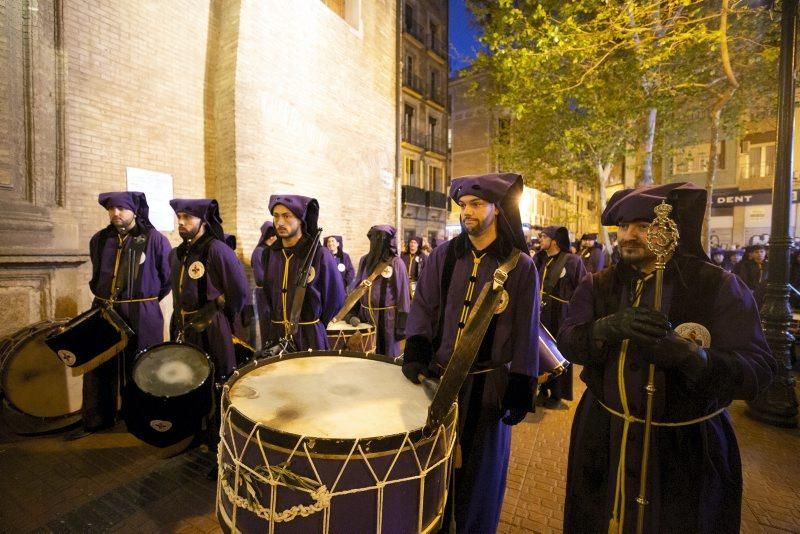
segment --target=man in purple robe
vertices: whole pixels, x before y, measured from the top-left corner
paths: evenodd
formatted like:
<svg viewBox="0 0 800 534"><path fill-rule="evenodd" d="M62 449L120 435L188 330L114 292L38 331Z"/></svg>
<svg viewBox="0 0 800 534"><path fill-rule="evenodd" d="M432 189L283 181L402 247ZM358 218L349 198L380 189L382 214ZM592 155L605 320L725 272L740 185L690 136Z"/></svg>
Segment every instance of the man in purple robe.
<svg viewBox="0 0 800 534"><path fill-rule="evenodd" d="M163 342L163 316L158 302L170 292L170 276L169 255L171 246L167 238L153 227L148 217L149 209L144 192L109 192L99 194L98 203L109 212L110 225L95 234L90 241L90 255L92 266L92 277L89 284L96 303L109 303L134 331L135 336L121 354L84 374L83 387L82 428L68 435L66 439L75 439L114 424L120 383L124 384L130 380L135 354L148 347Z"/></svg>
<svg viewBox="0 0 800 534"><path fill-rule="evenodd" d="M263 288L262 283L264 276L264 269L263 260L264 250L271 245L278 239L272 221L265 221L261 227L261 235L259 240L251 255L251 266L256 287L254 292L255 296L255 305L258 316L258 326L262 345L267 339L270 329L270 317L267 302L267 293Z"/></svg>
<svg viewBox="0 0 800 534"><path fill-rule="evenodd" d="M269 202L269 209L273 216L278 240L265 250L263 287L267 293L271 326L268 340L273 341L291 336L298 351L310 349L325 350L329 349L326 334L327 325L341 307L345 296L344 285L335 260L329 252L318 248L311 262L311 269L307 277L308 282L296 333L291 333L291 312L295 294L297 275L310 249L318 229L317 223L319 211L319 205L316 199L298 195L271 195Z"/></svg>
<svg viewBox="0 0 800 534"><path fill-rule="evenodd" d="M401 259L404 264L410 284L411 294L413 297L413 292L419 279L420 270L424 267L426 256L422 253L421 248L422 239L418 237L410 237L406 243L406 250L401 255Z"/></svg>
<svg viewBox="0 0 800 534"><path fill-rule="evenodd" d="M244 269L235 253L226 243L217 201L213 199L174 199L169 202L178 217L179 231L183 243L172 251L171 259L174 308L172 320L172 330L173 340L183 331L185 342L199 347L212 357L215 368L215 378L219 381L230 375L237 365L233 341L233 324L237 315L241 312L248 298L249 289Z"/></svg>
<svg viewBox="0 0 800 534"><path fill-rule="evenodd" d="M369 253L360 259L356 279L356 286L369 277L377 267L383 263L388 264L372 282L365 294L361 297L359 315L361 320L375 326L376 330L376 353L396 357L401 354L400 340L405 339L405 327L410 304L409 282L403 262L397 255L396 229L389 225L378 225L371 227L367 235L370 241Z"/></svg>
<svg viewBox="0 0 800 534"><path fill-rule="evenodd" d="M496 530L504 494L510 448L511 426L522 421L533 405L532 392L533 381L538 373L538 325L539 321L538 276L525 242L518 206L523 187L522 176L515 174L503 173L458 178L452 181L450 197L460 205L462 233L433 251L422 271L407 323L403 373L411 381L417 383L419 373L435 376L443 373L460 338L468 315L484 285L492 281L494 272L511 254L515 248L523 252L516 266L509 274L504 287L508 305L497 310L484 337L471 371L459 393L459 439L462 462L454 471L454 508L449 515L454 518L458 532L492 533Z"/></svg>
<svg viewBox="0 0 800 534"><path fill-rule="evenodd" d="M341 235L332 235L324 238L323 241L328 251L333 255L337 265L337 269L341 274L345 290L351 287L355 276L355 271L349 254L343 251L343 240Z"/></svg>
<svg viewBox="0 0 800 534"><path fill-rule="evenodd" d="M554 336L558 333L559 328L569 309L569 302L580 281L586 274L584 263L578 255L568 252L569 242L569 234L566 227L548 226L542 230L540 235L541 251L536 257L534 262L540 275L540 316L542 325ZM537 402L547 408L556 409L563 406L562 399L573 400L573 379L572 366L568 366L565 373L542 384Z"/></svg>
<svg viewBox="0 0 800 534"><path fill-rule="evenodd" d="M579 254L585 266L586 270L590 273L595 273L601 271L605 265L605 254L602 246L597 241L597 233L584 233L581 238Z"/></svg>
<svg viewBox="0 0 800 534"><path fill-rule="evenodd" d="M569 455L563 532L633 532L636 527L649 363L655 365L655 384L644 523L644 532L739 533L742 475L737 443L726 407L735 399L754 399L769 383L776 368L760 326L759 314L750 291L738 277L710 264L701 244L701 231L707 192L686 182L622 190L613 195L602 215L602 224L619 226L620 264L584 278L571 300L569 314L561 328L558 345L569 360L584 366L580 378L588 385L574 416ZM669 203L680 234L678 248L668 260L664 274L662 312L653 311L655 284L655 255L649 250L646 232L654 217L653 208L663 201Z"/></svg>

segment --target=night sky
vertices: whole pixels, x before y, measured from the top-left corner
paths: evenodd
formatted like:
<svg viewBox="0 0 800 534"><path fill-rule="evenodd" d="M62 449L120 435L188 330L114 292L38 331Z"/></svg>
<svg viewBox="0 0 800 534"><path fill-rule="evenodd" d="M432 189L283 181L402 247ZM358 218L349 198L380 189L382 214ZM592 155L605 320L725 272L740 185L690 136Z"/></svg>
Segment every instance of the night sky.
<svg viewBox="0 0 800 534"><path fill-rule="evenodd" d="M465 7L465 0L449 0L449 59L451 76L458 70L469 65L481 46L477 42L479 31L473 24L471 12Z"/></svg>

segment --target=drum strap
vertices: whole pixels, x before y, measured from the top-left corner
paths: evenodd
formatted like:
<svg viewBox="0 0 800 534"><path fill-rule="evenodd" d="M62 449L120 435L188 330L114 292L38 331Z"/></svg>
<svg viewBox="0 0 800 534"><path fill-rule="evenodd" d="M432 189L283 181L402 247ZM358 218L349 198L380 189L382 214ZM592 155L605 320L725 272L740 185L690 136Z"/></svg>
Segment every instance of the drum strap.
<svg viewBox="0 0 800 534"><path fill-rule="evenodd" d="M369 276L369 277L363 280L348 294L342 307L335 315L331 322L336 322L343 319L345 316L352 308L370 288L379 274L390 265L385 261L378 264Z"/></svg>
<svg viewBox="0 0 800 534"><path fill-rule="evenodd" d="M492 280L484 285L467 319L459 341L455 347L430 408L426 428L431 429L439 426L455 401L479 351L480 347L504 292L504 286L511 271L516 267L521 253L519 249L513 249L511 253L495 271Z"/></svg>

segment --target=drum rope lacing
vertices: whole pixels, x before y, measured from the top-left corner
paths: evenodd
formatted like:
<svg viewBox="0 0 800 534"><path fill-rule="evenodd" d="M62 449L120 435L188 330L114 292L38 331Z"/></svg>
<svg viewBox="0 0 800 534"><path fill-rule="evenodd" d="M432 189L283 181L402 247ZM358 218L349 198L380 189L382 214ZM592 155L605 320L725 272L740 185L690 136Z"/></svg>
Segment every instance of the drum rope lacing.
<svg viewBox="0 0 800 534"><path fill-rule="evenodd" d="M372 467L359 439L355 439L330 490L322 482L308 445L314 442L314 437L301 436L287 459L275 466L270 466L263 444L260 439L256 442L264 464L254 468L241 463L241 458L259 429L268 427L256 422L248 435L243 449L237 454L235 442L229 444L224 431L226 424L231 437L234 433L231 417L232 406L228 405L220 430L220 446L218 450L218 463L220 467L219 487L234 507L230 525L235 527L235 508L244 509L271 523L289 522L299 517L307 517L319 512L324 511L323 532L328 532L329 527L331 500L335 497L377 489L378 495L377 517L383 517L384 488L389 485L416 480L424 481L429 472L435 470L451 458L455 442L455 431L442 425L438 428L424 465L410 436L410 431L405 433L401 445L396 451L384 478L380 479ZM354 456L363 460L374 480L376 486L336 491L336 487ZM280 486L307 493L314 502L310 505L295 505L280 512L275 511L277 497L275 489ZM387 481L405 448L411 451L419 472L415 475ZM294 473L288 469L301 444L307 460L317 480ZM261 504L259 492L252 486L253 479L272 487L269 509ZM236 488L245 483L248 497L240 496L227 480L232 475ZM431 463L435 451L443 445L446 450L439 459ZM233 460L234 465L223 463L223 448ZM218 510L222 505L219 491L216 499ZM418 524L422 524L422 508L418 514ZM455 426L456 417L449 426Z"/></svg>

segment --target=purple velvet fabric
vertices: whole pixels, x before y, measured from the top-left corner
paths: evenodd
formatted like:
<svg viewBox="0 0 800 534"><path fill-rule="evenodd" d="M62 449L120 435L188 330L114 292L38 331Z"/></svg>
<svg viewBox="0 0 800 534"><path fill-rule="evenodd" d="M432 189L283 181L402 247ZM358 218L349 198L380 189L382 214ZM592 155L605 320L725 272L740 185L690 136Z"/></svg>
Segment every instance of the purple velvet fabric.
<svg viewBox="0 0 800 534"><path fill-rule="evenodd" d="M527 254L522 254L515 269L509 273L505 288L509 296L509 306L494 318L477 357L479 366L496 369L485 373L469 375L459 395L459 412L462 430L460 435L464 464L455 474L455 517L459 532L492 532L496 530L504 494L510 447L511 428L501 422L503 398L506 392L510 372L534 377L538 375L538 276L532 260ZM407 340L406 353L411 344L423 343L430 346L441 329L441 344L434 349L433 371L441 374L451 356L473 266L473 251L464 233L446 245L434 249L420 275L406 328ZM491 281L494 272L508 253L499 254L496 240L484 253L478 267L475 289L471 301L473 305L483 285ZM444 308L445 298L441 291L445 263L450 246L455 248L455 262ZM440 317L444 320L440 329Z"/></svg>
<svg viewBox="0 0 800 534"><path fill-rule="evenodd" d="M269 310L267 304L267 295L262 286L264 274L263 257L264 250L267 246L266 241L271 237L276 235L272 221L265 221L261 227L261 235L259 240L251 255L251 266L256 287L254 293L256 310L258 315L259 329L261 336L262 343L266 341L266 337L269 335L270 321Z"/></svg>
<svg viewBox="0 0 800 534"><path fill-rule="evenodd" d="M300 323L314 323L299 326L297 333L293 336L297 350L316 349L325 351L328 347L326 332L327 325L344 302L345 293L342 279L332 254L320 247L314 256L312 262L314 273L313 279L307 286L300 318ZM284 249L280 238L270 247L268 264L265 268L263 286L267 299L267 308L271 323L267 340L275 341L286 335L284 322L289 320L294 296L297 273L310 245L310 236L304 235L300 242L290 249ZM283 301L285 295L285 306Z"/></svg>
<svg viewBox="0 0 800 534"><path fill-rule="evenodd" d="M112 359L84 375L83 388L83 426L88 429L102 428L113 423L116 409L117 368L121 363L129 380L136 353L146 348L162 342L164 321L159 303L170 291L170 271L169 258L171 246L166 237L158 231L138 225L121 241L115 227L110 226L96 233L90 240L90 257L94 273L89 284L92 294L102 299L109 299L112 294L112 285L116 277L116 286L123 288L117 294L117 300L128 300L153 297L157 299L133 303L117 303L114 308L137 334L119 357ZM139 272L131 287L126 276L130 259L139 262ZM138 260L131 254L135 240L147 238L146 243ZM115 260L119 251L120 261Z"/></svg>
<svg viewBox="0 0 800 534"><path fill-rule="evenodd" d="M98 203L106 209L114 207L119 207L131 210L135 213L138 223L148 229L154 228L149 219L149 207L144 193L131 191L123 192L107 192L98 194Z"/></svg>
<svg viewBox="0 0 800 534"><path fill-rule="evenodd" d="M330 237L335 238L339 244L338 252L333 255L337 265L337 269L341 274L343 281L344 287L346 291L351 288L355 277L355 270L349 254L343 251L343 238L339 235L331 235L323 238L323 245L327 250L327 242Z"/></svg>
<svg viewBox="0 0 800 534"><path fill-rule="evenodd" d="M225 297L225 308L216 314L211 324L205 331L198 333L190 329L186 335L185 341L201 348L211 356L214 362L217 378L227 376L234 370L236 362L232 339L233 327L232 323L243 308L249 297L249 288L244 269L235 253L225 242L207 234L188 247L185 243L173 251L170 259L172 270L172 285L174 302L173 327L177 326L181 311L190 312L198 310L207 302L217 299L221 294ZM192 269L198 262L204 265L201 275L193 274L201 271ZM202 290L205 286L206 300L202 300ZM177 334L173 328L173 337Z"/></svg>
<svg viewBox="0 0 800 534"><path fill-rule="evenodd" d="M644 419L648 365L643 360L648 348L631 343L623 359L620 353L620 343L599 345L590 338L593 321L631 305L637 275L622 263L583 278L571 301L569 312L558 335L558 346L570 361L584 366L581 377L588 387L577 409L572 428L567 479L564 532L606 532L613 507L617 467L622 444L623 420L605 410L597 401L619 412L623 411L620 391L624 389L632 415ZM775 367L760 326L758 310L749 290L738 278L697 258L679 257L669 262L664 278L663 309L674 326L690 323L700 324L710 332L709 365L702 377L693 384L678 370L657 368L653 420L660 422L689 421L728 406L733 399L752 399L770 383ZM645 532L739 533L742 476L738 447L727 411L697 424L673 427L653 427L649 466L648 501ZM635 423L630 426L624 472L626 496L624 532L634 532L642 448L643 424ZM640 305L653 306L654 280L645 281Z"/></svg>
<svg viewBox="0 0 800 534"><path fill-rule="evenodd" d="M410 308L410 298L409 281L402 261L398 256L393 256L390 264L392 271L388 278L380 275L375 279L369 289L360 300L360 310L359 315L362 321L376 326L377 353L393 357L399 356L402 351L399 343L404 336L398 337L396 328L398 316L402 314L401 322L404 322ZM365 257L361 258L355 281L355 287L371 274L365 270Z"/></svg>
<svg viewBox="0 0 800 534"><path fill-rule="evenodd" d="M182 212L201 219L207 226L215 237L221 241L225 241L225 236L222 224L222 219L219 210L219 206L216 199L183 199L178 198L170 200L170 205L177 214Z"/></svg>

